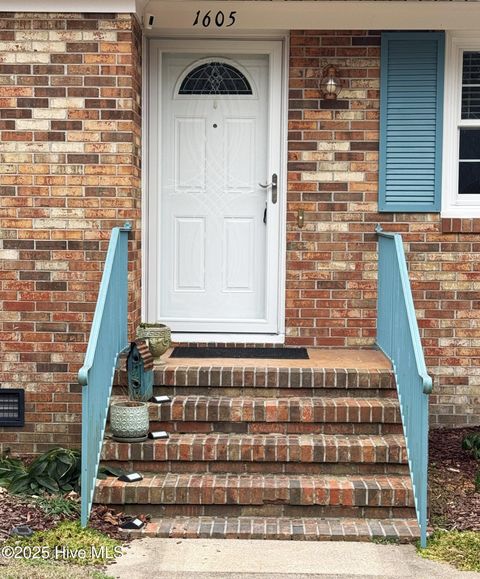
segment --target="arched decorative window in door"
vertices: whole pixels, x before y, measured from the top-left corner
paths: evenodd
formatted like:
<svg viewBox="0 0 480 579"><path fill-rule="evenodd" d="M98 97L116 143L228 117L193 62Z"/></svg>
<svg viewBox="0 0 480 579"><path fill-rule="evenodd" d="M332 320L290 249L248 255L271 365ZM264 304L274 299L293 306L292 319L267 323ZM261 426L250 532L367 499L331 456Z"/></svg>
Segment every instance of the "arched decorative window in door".
<svg viewBox="0 0 480 579"><path fill-rule="evenodd" d="M184 95L252 95L253 93L251 85L245 75L236 68L228 63L216 61L210 61L202 64L192 69L185 77L180 85L179 94Z"/></svg>

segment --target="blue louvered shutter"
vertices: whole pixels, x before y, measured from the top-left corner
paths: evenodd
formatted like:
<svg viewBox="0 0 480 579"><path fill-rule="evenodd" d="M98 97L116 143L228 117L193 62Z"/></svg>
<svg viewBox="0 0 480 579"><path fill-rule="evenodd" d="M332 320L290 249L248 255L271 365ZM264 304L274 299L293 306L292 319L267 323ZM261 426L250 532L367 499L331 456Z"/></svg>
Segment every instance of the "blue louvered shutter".
<svg viewBox="0 0 480 579"><path fill-rule="evenodd" d="M382 33L381 62L380 160L379 191L379 210L385 212L440 212L443 105L444 63L444 32L439 32Z"/></svg>

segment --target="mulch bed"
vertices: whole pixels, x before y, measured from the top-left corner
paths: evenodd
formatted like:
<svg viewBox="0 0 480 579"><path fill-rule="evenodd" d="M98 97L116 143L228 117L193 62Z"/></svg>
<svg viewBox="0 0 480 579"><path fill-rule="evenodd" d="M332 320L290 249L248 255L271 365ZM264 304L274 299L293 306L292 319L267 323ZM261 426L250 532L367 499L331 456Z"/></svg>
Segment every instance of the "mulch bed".
<svg viewBox="0 0 480 579"><path fill-rule="evenodd" d="M436 528L480 531L480 492L476 492L474 482L475 476L480 467L480 462L471 457L468 453L462 449L462 442L465 435L475 432L480 432L480 427L455 429L435 429L430 432L429 443L429 462L430 522Z"/></svg>
<svg viewBox="0 0 480 579"><path fill-rule="evenodd" d="M29 497L13 495L0 487L0 543L8 539L13 528L22 525L27 525L34 531L41 531L51 529L63 520L70 519L78 519L78 515L67 516L63 515L55 516L49 516ZM92 508L89 526L108 535L113 538L125 540L118 526L124 521L124 514L116 513L113 509L103 505L96 505ZM147 520L144 516L138 517Z"/></svg>
<svg viewBox="0 0 480 579"><path fill-rule="evenodd" d="M46 515L43 510L36 506L26 497L18 497L10 494L4 489L0 487L0 542L6 540L10 535L11 529L20 525L28 525L32 530L39 531L48 529L53 526L55 519Z"/></svg>
<svg viewBox="0 0 480 579"><path fill-rule="evenodd" d="M89 522L89 526L113 538L123 541L130 541L131 539L125 536L119 526L128 519L133 518L129 515L126 515L122 512L116 512L113 508L102 505L93 505ZM146 523L150 520L150 515L139 514L135 517Z"/></svg>

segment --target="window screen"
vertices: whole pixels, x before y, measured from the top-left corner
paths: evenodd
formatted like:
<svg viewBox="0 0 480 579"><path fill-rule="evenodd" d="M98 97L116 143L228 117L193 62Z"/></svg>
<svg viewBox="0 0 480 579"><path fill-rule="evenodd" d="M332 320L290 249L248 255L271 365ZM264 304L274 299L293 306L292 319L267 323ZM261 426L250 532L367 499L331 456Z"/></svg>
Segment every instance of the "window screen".
<svg viewBox="0 0 480 579"><path fill-rule="evenodd" d="M480 119L480 52L465 51L463 55L462 93L462 119Z"/></svg>
<svg viewBox="0 0 480 579"><path fill-rule="evenodd" d="M462 121L471 121L459 127L459 168L458 193L465 195L480 195L480 52L466 51L463 53L462 84L461 115Z"/></svg>

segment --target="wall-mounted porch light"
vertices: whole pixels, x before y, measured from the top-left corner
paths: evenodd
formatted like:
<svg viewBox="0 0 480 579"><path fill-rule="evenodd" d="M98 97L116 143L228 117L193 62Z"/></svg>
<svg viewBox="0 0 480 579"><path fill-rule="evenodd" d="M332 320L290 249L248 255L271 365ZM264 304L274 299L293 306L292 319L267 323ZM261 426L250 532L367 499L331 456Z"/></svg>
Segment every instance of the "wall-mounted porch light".
<svg viewBox="0 0 480 579"><path fill-rule="evenodd" d="M329 100L336 100L341 90L341 82L338 76L337 70L334 66L330 65L324 69L322 77L320 81L320 89L321 89L323 98Z"/></svg>

